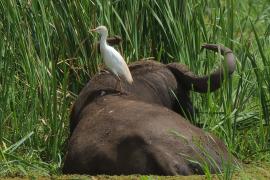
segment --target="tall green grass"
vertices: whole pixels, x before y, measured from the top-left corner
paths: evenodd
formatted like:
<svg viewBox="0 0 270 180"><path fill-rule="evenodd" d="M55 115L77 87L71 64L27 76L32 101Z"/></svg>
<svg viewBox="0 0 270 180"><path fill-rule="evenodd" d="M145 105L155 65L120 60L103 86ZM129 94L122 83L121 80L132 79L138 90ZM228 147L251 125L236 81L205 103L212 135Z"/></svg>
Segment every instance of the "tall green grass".
<svg viewBox="0 0 270 180"><path fill-rule="evenodd" d="M0 176L14 173L25 174L32 172L43 174L56 174L61 172L61 167L68 135L68 122L69 110L77 95L84 85L99 69L102 62L93 45L98 36L88 33L89 29L102 24L107 26L111 35L117 34L122 36L123 40L122 48L126 61L132 62L145 57L155 56L158 61L166 63L175 61L186 64L191 70L198 74L210 73L221 62L223 58L210 52L201 52L200 47L203 43L220 43L229 47L234 51L237 62L237 68L232 80L228 78L221 89L214 93L198 94L192 93L193 101L199 112L194 123L203 125L204 130L212 132L222 138L235 155L243 161L262 160L270 161L269 152L270 146L269 133L270 59L270 37L270 9L267 0L254 1L250 0L237 1L233 0L216 0L164 1L160 0L128 1L121 0L109 1L102 0L90 1L37 1L5 0L0 2Z"/></svg>

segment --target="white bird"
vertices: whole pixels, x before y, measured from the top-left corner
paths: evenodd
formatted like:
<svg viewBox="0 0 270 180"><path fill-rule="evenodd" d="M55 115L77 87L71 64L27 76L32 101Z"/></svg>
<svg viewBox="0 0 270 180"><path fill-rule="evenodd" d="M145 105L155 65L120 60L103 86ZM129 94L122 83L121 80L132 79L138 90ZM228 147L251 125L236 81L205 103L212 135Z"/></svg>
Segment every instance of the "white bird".
<svg viewBox="0 0 270 180"><path fill-rule="evenodd" d="M112 47L107 44L106 40L108 35L108 31L106 27L104 26L99 26L96 28L89 31L94 32L92 31L97 32L101 35L100 46L100 50L102 58L103 58L106 65L109 69L109 70L113 72L118 79L120 83L120 88L122 89L120 80L119 76L124 77L129 84L131 84L133 83L133 79L129 69L126 63L123 58L118 51L117 51Z"/></svg>

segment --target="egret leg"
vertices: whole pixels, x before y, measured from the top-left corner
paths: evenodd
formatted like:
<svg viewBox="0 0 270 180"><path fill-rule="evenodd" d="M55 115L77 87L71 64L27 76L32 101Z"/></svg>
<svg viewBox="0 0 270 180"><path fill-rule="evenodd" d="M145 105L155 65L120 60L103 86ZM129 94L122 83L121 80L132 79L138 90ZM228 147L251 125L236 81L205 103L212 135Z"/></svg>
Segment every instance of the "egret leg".
<svg viewBox="0 0 270 180"><path fill-rule="evenodd" d="M115 75L117 81L115 89L117 89L117 85L119 84L120 88L120 93L123 94L127 94L124 92L123 91L121 83L121 80L119 76L117 75Z"/></svg>
<svg viewBox="0 0 270 180"><path fill-rule="evenodd" d="M117 89L118 84L120 84L120 77L119 76L114 74L114 76L117 82L116 81L115 88L113 89ZM121 90L121 85L120 87L120 92Z"/></svg>
<svg viewBox="0 0 270 180"><path fill-rule="evenodd" d="M114 73L112 73L116 80L117 81L114 88L114 89L118 90L117 89L118 84L120 84L120 92L122 88L120 83L121 81L120 77L116 74Z"/></svg>

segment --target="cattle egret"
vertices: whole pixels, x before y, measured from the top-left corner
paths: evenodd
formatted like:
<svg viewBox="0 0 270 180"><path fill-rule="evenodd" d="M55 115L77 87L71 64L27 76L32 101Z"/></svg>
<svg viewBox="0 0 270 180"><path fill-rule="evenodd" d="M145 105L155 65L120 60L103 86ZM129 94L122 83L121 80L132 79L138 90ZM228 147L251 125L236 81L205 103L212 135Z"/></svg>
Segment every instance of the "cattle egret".
<svg viewBox="0 0 270 180"><path fill-rule="evenodd" d="M108 31L106 27L104 26L100 26L96 28L89 31L94 32L98 32L101 36L100 45L100 49L102 57L103 58L106 65L109 69L117 78L120 84L120 88L122 89L120 80L119 76L120 76L124 77L126 81L130 84L132 84L133 80L132 76L126 63L123 58L118 51L117 51L112 47L107 44L106 40L108 35Z"/></svg>

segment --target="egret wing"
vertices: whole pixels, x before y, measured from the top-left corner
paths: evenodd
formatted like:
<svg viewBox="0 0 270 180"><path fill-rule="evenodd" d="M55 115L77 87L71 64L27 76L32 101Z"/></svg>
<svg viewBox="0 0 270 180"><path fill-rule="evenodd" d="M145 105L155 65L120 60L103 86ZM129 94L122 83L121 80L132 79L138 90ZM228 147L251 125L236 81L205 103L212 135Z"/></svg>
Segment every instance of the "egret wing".
<svg viewBox="0 0 270 180"><path fill-rule="evenodd" d="M133 80L132 76L126 63L123 58L118 51L117 52L114 48L110 47L109 53L110 51L110 56L111 60L109 61L112 63L111 66L113 72L118 75L122 75L131 85L133 81Z"/></svg>
<svg viewBox="0 0 270 180"><path fill-rule="evenodd" d="M112 47L111 46L109 51L110 53L110 59L112 62L111 67L112 65L112 68L116 70L118 73L123 74L123 69L124 71L127 67L127 65L120 53Z"/></svg>

